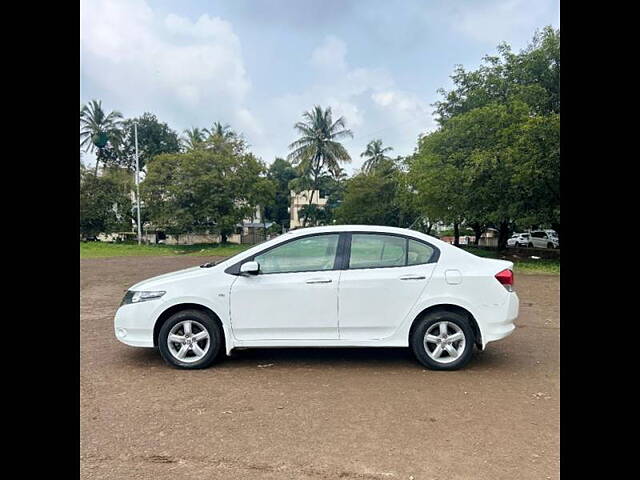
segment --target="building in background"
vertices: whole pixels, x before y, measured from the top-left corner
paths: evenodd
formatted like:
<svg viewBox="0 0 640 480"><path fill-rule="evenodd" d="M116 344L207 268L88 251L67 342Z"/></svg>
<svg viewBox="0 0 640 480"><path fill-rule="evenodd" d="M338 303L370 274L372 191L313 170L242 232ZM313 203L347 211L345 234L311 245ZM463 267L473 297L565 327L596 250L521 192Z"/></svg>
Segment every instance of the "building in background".
<svg viewBox="0 0 640 480"><path fill-rule="evenodd" d="M308 190L298 193L291 191L290 194L290 206L289 210L290 214L290 229L301 228L303 224L304 215L301 210L306 206L310 205L310 201L312 194L312 190ZM320 208L324 208L328 201L328 197L320 197L320 190L313 190L313 199L312 204L316 205Z"/></svg>

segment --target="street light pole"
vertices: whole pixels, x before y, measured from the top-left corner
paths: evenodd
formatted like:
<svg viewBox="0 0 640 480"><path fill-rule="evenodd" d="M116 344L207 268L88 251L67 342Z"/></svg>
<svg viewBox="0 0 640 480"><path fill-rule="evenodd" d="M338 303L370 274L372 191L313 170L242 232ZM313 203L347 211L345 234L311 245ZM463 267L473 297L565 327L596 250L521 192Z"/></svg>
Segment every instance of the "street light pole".
<svg viewBox="0 0 640 480"><path fill-rule="evenodd" d="M138 147L137 122L134 122L135 142L136 169L136 187L137 209L137 218L138 240L138 245L142 244L141 243L141 219L140 202L139 179L139 162Z"/></svg>

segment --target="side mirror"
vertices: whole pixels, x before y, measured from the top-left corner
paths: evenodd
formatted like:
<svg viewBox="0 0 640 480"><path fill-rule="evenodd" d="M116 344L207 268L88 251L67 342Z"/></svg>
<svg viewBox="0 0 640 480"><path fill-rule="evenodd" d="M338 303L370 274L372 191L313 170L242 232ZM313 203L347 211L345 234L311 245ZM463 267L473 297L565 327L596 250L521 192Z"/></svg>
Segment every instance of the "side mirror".
<svg viewBox="0 0 640 480"><path fill-rule="evenodd" d="M260 267L259 266L258 262L254 261L250 261L241 265L240 270L240 274L258 275Z"/></svg>

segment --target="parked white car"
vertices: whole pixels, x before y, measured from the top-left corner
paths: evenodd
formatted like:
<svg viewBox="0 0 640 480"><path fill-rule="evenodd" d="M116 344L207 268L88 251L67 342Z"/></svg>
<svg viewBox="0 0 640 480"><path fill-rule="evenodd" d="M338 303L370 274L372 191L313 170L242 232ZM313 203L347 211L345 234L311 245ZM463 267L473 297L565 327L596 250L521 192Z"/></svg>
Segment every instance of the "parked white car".
<svg viewBox="0 0 640 480"><path fill-rule="evenodd" d="M559 240L555 231L551 230L540 230L531 232L530 238L529 247L542 248L559 248Z"/></svg>
<svg viewBox="0 0 640 480"><path fill-rule="evenodd" d="M501 339L513 332L520 302L513 288L513 264L507 261L481 258L425 234L400 228L373 226L328 226L295 230L253 247L216 265L211 263L145 280L129 288L115 317L115 336L124 344L140 347L157 347L166 362L177 367L190 369L207 367L224 354L241 347L411 347L418 360L430 369L455 370L470 361L474 347L483 350L489 342Z"/></svg>
<svg viewBox="0 0 640 480"><path fill-rule="evenodd" d="M511 238L507 239L507 247L527 247L530 242L530 233L514 233Z"/></svg>

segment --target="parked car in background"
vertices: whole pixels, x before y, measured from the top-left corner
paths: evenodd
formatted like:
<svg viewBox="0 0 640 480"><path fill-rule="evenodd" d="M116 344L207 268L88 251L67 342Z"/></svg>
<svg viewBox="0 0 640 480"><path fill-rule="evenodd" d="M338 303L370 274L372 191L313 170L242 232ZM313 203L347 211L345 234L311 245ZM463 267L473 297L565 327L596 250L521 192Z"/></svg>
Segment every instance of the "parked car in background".
<svg viewBox="0 0 640 480"><path fill-rule="evenodd" d="M530 242L530 233L514 233L511 238L507 239L507 247L527 247Z"/></svg>
<svg viewBox="0 0 640 480"><path fill-rule="evenodd" d="M548 229L550 230L544 230L547 235L552 238L555 239L558 246L559 248L559 237L556 231L554 230Z"/></svg>
<svg viewBox="0 0 640 480"><path fill-rule="evenodd" d="M556 233L553 231L548 231L540 230L531 232L530 238L529 247L540 248L559 248L559 238L550 232Z"/></svg>
<svg viewBox="0 0 640 480"><path fill-rule="evenodd" d="M293 230L240 253L217 264L211 263L145 280L129 288L114 319L115 338L126 344L137 347L158 347L162 358L172 366L185 369L204 368L236 348L257 347L410 347L419 362L433 370L456 370L470 361L474 347L483 351L488 343L504 338L514 331L520 303L514 289L513 262L482 258L416 231L391 227L358 225L315 227Z"/></svg>

